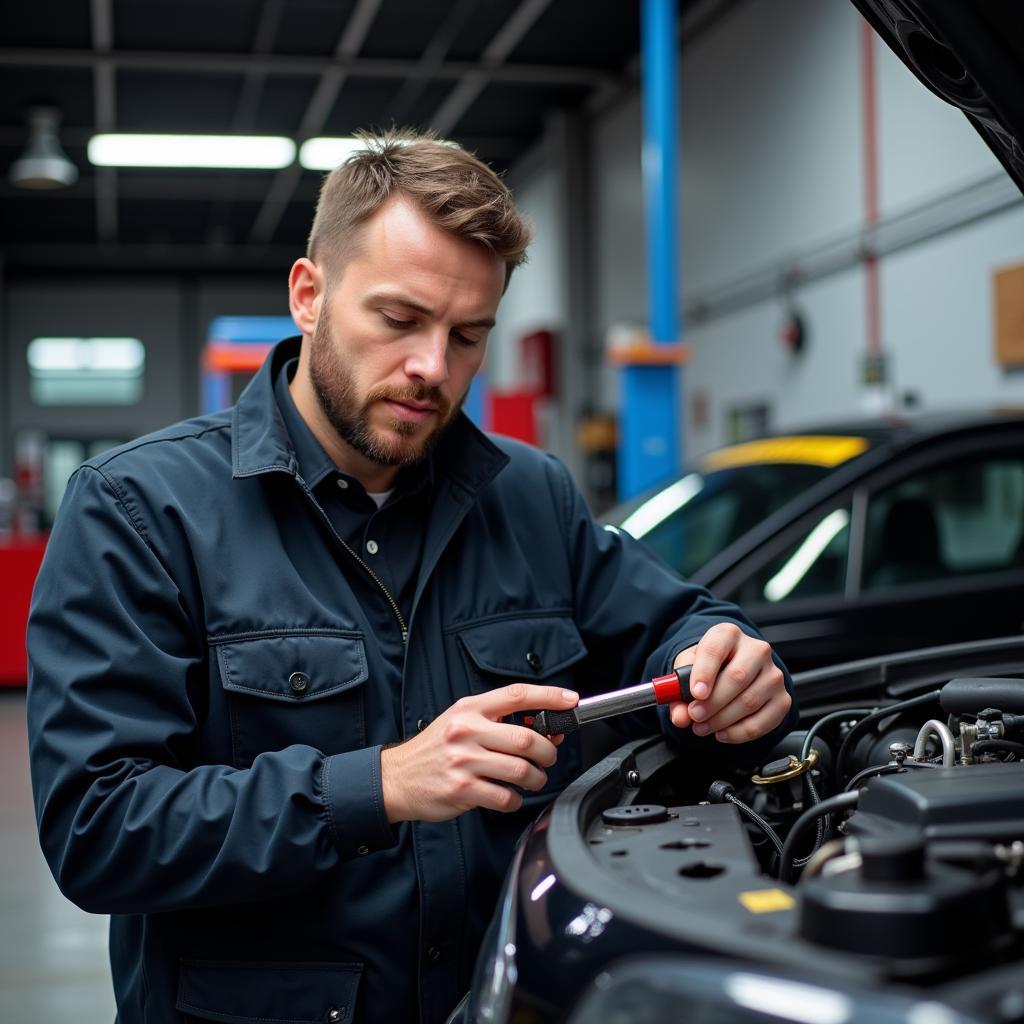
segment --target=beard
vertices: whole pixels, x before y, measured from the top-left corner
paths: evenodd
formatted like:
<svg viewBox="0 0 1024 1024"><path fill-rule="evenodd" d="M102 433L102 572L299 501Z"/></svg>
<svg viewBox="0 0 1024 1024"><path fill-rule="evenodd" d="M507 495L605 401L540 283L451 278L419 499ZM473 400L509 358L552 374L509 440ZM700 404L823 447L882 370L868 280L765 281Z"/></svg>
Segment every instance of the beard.
<svg viewBox="0 0 1024 1024"><path fill-rule="evenodd" d="M311 337L310 378L314 393L325 416L342 440L366 459L380 466L408 466L423 460L433 449L462 406L465 396L454 406L437 388L411 382L406 388L380 385L370 390L362 400L359 396L354 374L339 359L333 346L329 319L321 314ZM385 430L378 429L370 423L370 410L376 403L386 401L428 403L436 408L436 423L427 430L426 425L393 418Z"/></svg>

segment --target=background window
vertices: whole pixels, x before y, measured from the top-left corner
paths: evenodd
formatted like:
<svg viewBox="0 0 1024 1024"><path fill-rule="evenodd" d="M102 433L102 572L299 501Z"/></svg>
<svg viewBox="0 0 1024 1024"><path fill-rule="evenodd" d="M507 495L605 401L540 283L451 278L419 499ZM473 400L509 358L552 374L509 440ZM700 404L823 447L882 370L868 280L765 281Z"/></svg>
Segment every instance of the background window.
<svg viewBox="0 0 1024 1024"><path fill-rule="evenodd" d="M120 337L71 338L67 337L38 337L30 342L26 351L30 380L30 395L35 404L44 406L67 405L131 405L140 401L143 394L145 362L145 346L139 339Z"/></svg>

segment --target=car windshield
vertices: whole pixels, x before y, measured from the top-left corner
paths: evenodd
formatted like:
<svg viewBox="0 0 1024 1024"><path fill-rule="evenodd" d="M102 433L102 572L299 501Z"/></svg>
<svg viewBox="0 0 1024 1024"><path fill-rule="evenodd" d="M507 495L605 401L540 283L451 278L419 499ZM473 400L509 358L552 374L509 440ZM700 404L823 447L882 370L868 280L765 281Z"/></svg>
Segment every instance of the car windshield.
<svg viewBox="0 0 1024 1024"><path fill-rule="evenodd" d="M832 471L820 465L775 463L743 465L704 473L691 473L648 498L615 525L641 540L684 576L689 576L766 517Z"/></svg>
<svg viewBox="0 0 1024 1024"><path fill-rule="evenodd" d="M640 539L685 577L693 574L737 539L839 466L865 453L872 445L868 438L850 434L811 433L768 437L731 445L706 454L692 472L665 487L614 509L603 517L603 521Z"/></svg>

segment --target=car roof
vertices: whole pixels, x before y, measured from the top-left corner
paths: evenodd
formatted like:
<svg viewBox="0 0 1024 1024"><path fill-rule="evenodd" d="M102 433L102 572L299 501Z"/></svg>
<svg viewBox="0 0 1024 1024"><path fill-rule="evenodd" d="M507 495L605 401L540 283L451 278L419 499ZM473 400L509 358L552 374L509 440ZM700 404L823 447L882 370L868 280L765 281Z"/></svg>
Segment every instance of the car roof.
<svg viewBox="0 0 1024 1024"><path fill-rule="evenodd" d="M839 436L862 437L874 446L886 441L920 439L965 430L999 426L1024 420L1024 407L1005 406L980 409L952 409L820 422L771 433L770 437Z"/></svg>

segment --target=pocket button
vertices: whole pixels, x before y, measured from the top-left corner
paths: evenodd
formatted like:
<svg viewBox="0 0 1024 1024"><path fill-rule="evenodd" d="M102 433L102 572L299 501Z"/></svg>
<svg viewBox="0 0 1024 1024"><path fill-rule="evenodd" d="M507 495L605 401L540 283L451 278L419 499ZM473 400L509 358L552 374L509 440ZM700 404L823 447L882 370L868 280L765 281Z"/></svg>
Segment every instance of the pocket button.
<svg viewBox="0 0 1024 1024"><path fill-rule="evenodd" d="M529 651L526 656L526 660L529 667L535 672L539 672L543 666L542 660L538 653L534 651Z"/></svg>
<svg viewBox="0 0 1024 1024"><path fill-rule="evenodd" d="M298 671L292 673L289 677L288 681L290 689L297 695L304 694L307 690L310 682L309 677L306 673Z"/></svg>

